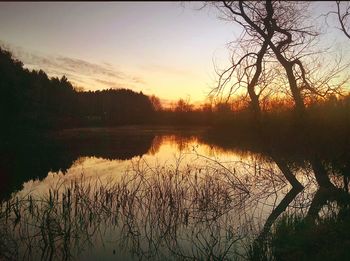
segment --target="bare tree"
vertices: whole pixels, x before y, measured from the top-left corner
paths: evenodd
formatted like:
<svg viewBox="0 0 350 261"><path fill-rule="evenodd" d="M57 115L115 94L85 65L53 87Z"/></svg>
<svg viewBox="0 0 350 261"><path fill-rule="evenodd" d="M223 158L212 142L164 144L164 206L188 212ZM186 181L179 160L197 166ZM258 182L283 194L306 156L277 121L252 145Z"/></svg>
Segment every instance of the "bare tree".
<svg viewBox="0 0 350 261"><path fill-rule="evenodd" d="M305 12L309 4L305 2L299 3L294 2L272 1L225 1L211 3L219 10L222 19L235 22L241 26L243 30L243 35L239 40L239 44L244 50L240 58L232 60L232 66L220 73L218 87L213 90L219 92L228 85L227 83L235 76L236 83L230 86L230 93L236 88L245 84L250 98L252 106L255 112L260 112L259 99L260 93L256 93L256 88L264 82L266 87L266 79L262 80L263 70L271 69L277 65L282 66L284 72L284 76L288 82L288 86L294 101L296 110L303 113L305 106L302 93L303 90L313 90L312 86L308 78L307 71L302 61L307 49L319 34L309 26L305 26L308 17Z"/></svg>
<svg viewBox="0 0 350 261"><path fill-rule="evenodd" d="M154 95L151 95L149 98L155 111L161 111L163 109L162 106L160 99Z"/></svg>
<svg viewBox="0 0 350 261"><path fill-rule="evenodd" d="M179 112L189 112L193 109L193 105L190 102L189 96L186 100L181 98L178 100L174 108L174 111Z"/></svg>
<svg viewBox="0 0 350 261"><path fill-rule="evenodd" d="M245 87L247 90L251 102L250 102L252 111L257 115L259 115L261 111L259 102L259 98L264 88L261 88L260 91L257 91L257 87L261 86L262 74L266 73L263 69L264 65L264 56L267 50L267 44L263 44L259 50L247 52L241 57L236 62L233 54L232 59L232 65L227 69L221 72L217 70L219 78L217 87L212 90L212 92L223 93L225 88L229 86L229 90L226 97L227 102L230 99L231 95L235 93L239 88Z"/></svg>
<svg viewBox="0 0 350 261"><path fill-rule="evenodd" d="M340 1L336 1L337 6L337 10L336 13L341 27L340 30L343 31L347 38L348 37L350 40L350 3L347 1L340 2L342 1Z"/></svg>

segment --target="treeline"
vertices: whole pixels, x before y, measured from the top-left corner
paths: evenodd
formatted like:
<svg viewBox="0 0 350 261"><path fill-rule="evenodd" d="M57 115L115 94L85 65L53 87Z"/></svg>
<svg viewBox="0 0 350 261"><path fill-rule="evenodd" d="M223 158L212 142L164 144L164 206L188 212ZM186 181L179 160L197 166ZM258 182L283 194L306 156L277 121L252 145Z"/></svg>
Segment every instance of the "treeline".
<svg viewBox="0 0 350 261"><path fill-rule="evenodd" d="M0 106L0 115L2 123L2 131L7 130L10 132L20 129L45 129L73 127L95 125L109 125L132 124L149 122L153 116L154 110L153 106L148 96L125 89L82 92L76 91L72 85L64 75L61 79L55 77L51 78L43 71L30 70L23 68L23 63L13 58L11 53L0 48L0 87L1 91Z"/></svg>
<svg viewBox="0 0 350 261"><path fill-rule="evenodd" d="M62 78L50 77L42 70L37 71L24 68L22 62L14 58L10 52L0 48L0 83L1 95L0 102L1 132L11 136L17 133L32 131L81 127L115 126L133 124L201 125L209 125L230 118L231 106L227 104L206 104L196 108L187 101L181 99L168 108L163 108L159 98L153 96L149 96L126 89L114 89L98 91L77 91L64 75Z"/></svg>
<svg viewBox="0 0 350 261"><path fill-rule="evenodd" d="M20 61L13 58L11 53L0 48L0 87L1 91L0 102L1 132L7 132L12 135L17 132L67 128L82 127L114 126L134 124L206 125L223 126L232 126L237 130L249 130L254 128L250 124L256 120L250 109L250 101L245 97L239 97L228 103L219 103L209 102L196 107L188 101L181 99L176 102L169 108L164 108L159 98L153 96L149 96L126 89L114 89L98 91L77 91L64 75L61 79L55 77L49 78L45 72L25 69ZM321 122L334 125L345 124L350 120L350 95L340 98L333 95L326 100L316 100L306 103L306 114L311 116L307 118L312 122ZM263 100L262 104L261 120L265 125L288 124L293 116L293 101L284 100L276 98Z"/></svg>
<svg viewBox="0 0 350 261"><path fill-rule="evenodd" d="M289 99L276 98L266 99L261 103L261 111L258 120L250 107L250 101L245 97L238 97L228 102L213 102L195 106L187 101L181 99L168 108L164 108L157 111L155 121L163 123L188 124L199 125L197 124L212 125L216 129L219 127L228 128L231 132L233 127L236 133L237 131L245 133L248 131L256 132L256 128L259 126L270 131L276 131L282 127L288 128L294 124L303 122L303 124L315 128L321 127L324 128L334 127L350 129L350 94L342 96L330 95L329 97L310 100L305 103L305 112L301 115L293 109L293 100Z"/></svg>

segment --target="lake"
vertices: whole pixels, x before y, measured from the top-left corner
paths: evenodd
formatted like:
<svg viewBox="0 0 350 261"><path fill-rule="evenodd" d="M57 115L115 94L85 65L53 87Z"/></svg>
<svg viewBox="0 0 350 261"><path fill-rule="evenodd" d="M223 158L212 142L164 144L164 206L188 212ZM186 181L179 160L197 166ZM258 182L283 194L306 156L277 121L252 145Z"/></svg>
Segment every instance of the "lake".
<svg viewBox="0 0 350 261"><path fill-rule="evenodd" d="M328 158L311 157L303 154L286 155L270 148L247 149L247 147L230 144L219 136L207 136L208 128L132 127L119 128L73 129L52 133L43 147L35 144L9 154L18 166L14 167L9 160L3 160L4 173L21 178L11 179L7 178L10 191L4 190L0 216L0 250L3 259L28 260L137 260L143 259L160 260L206 259L211 260L239 260L254 259L261 249L264 242L270 240L272 231L277 231L283 220L291 216L311 220L328 217L337 214L342 209L338 194L348 189L348 182L341 172L342 163ZM337 192L328 189L325 173L330 176L330 181L338 188Z"/></svg>

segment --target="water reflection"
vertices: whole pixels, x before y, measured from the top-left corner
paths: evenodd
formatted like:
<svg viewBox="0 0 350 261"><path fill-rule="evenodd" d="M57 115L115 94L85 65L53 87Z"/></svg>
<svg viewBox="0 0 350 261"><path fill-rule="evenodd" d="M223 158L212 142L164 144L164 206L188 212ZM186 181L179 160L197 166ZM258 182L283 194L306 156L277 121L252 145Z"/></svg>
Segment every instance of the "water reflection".
<svg viewBox="0 0 350 261"><path fill-rule="evenodd" d="M43 140L39 142L26 141L18 147L12 147L6 150L1 150L0 167L2 181L0 186L1 196L4 197L21 186L24 181L35 178L43 179L50 171L55 172L60 170L64 172L80 157L88 157L90 156L113 160L117 159L122 160L130 159L135 156L139 156L145 154L150 148L155 135L151 133L136 133L124 132L123 134L106 131L101 131L96 133L96 131L79 131L70 130L51 137L43 137Z"/></svg>
<svg viewBox="0 0 350 261"><path fill-rule="evenodd" d="M170 133L180 133L179 137L174 135L174 139L182 139L191 137L195 133L200 133L200 130L183 132L184 131L163 129L155 131L146 129L138 130L134 128L128 128L104 129L72 129L59 132L35 141L24 140L17 146L12 146L8 148L0 148L0 198L6 198L14 191L20 188L23 182L33 179L42 179L46 177L49 172L56 172L60 171L65 172L80 158L90 157L101 158L109 160L129 160L134 157L141 156L147 153L155 154L158 150L163 141L163 135ZM180 140L174 141L174 144L181 144Z"/></svg>
<svg viewBox="0 0 350 261"><path fill-rule="evenodd" d="M332 217L334 226L339 223L344 228L350 228L348 210L349 205L348 184L344 171L349 167L346 161L309 156L302 159L293 155L281 154L270 148L254 151L243 151L236 147L226 148L213 143L207 145L199 135L152 135L148 133L144 140L152 138L147 151L141 156L137 153L128 160L92 157L93 147L90 155L83 145L82 153L64 173L52 173L41 181L26 182L23 190L13 194L9 200L2 202L0 217L0 252L3 259L49 260L68 259L110 259L137 260L141 259L162 260L195 259L224 260L228 259L279 260L288 260L288 248L282 238L289 235L288 231L295 231L295 224L306 222L310 239L322 220ZM117 155L118 150L127 149L115 140L112 154L103 154L100 147L96 155ZM131 137L135 143L129 148L135 148L140 136ZM300 254L291 256L298 259L306 258ZM79 155L76 151L70 155ZM304 230L298 228L301 235Z"/></svg>

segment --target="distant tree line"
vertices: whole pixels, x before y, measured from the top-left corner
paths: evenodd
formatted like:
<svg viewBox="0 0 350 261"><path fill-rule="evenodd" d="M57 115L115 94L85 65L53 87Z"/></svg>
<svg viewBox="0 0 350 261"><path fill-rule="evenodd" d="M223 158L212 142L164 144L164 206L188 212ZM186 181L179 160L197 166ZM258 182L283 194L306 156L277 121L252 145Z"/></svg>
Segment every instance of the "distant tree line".
<svg viewBox="0 0 350 261"><path fill-rule="evenodd" d="M30 70L23 68L22 62L14 59L11 53L0 48L0 87L1 91L0 102L1 125L3 129L9 130L35 128L45 129L84 126L91 125L112 125L144 123L149 121L155 111L149 97L144 94L125 89L114 89L99 91L77 92L65 76L59 79L55 77L49 78L47 74L43 71Z"/></svg>
<svg viewBox="0 0 350 261"><path fill-rule="evenodd" d="M65 76L61 78L50 77L42 70L37 71L24 68L22 62L14 58L10 52L0 48L0 86L1 92L0 103L1 131L9 134L41 130L98 126L115 126L131 124L143 124L208 125L216 122L221 119L229 118L233 107L238 107L233 104L218 103L218 104L209 103L196 107L188 101L180 99L169 108L164 108L159 98L153 95L149 96L126 89L113 89L97 91L77 91Z"/></svg>
<svg viewBox="0 0 350 261"><path fill-rule="evenodd" d="M136 124L204 125L218 125L243 126L251 119L250 100L248 96L240 96L225 102L216 102L210 100L200 106L195 106L187 100L180 99L168 108L164 108L159 98L153 95L149 96L126 89L113 89L97 91L77 91L64 75L62 78L50 77L43 71L29 70L24 68L22 62L14 58L10 52L0 48L0 88L1 92L0 101L1 132L16 136L15 133L21 133L31 131L80 127L114 126ZM337 95L331 95L326 99L315 99L305 102L307 110L316 118L321 118L328 114L328 119L337 118L339 122L346 122L350 116L350 98L349 94L340 99ZM293 105L293 100L271 96L263 98L260 102L261 112L263 117L287 119Z"/></svg>

